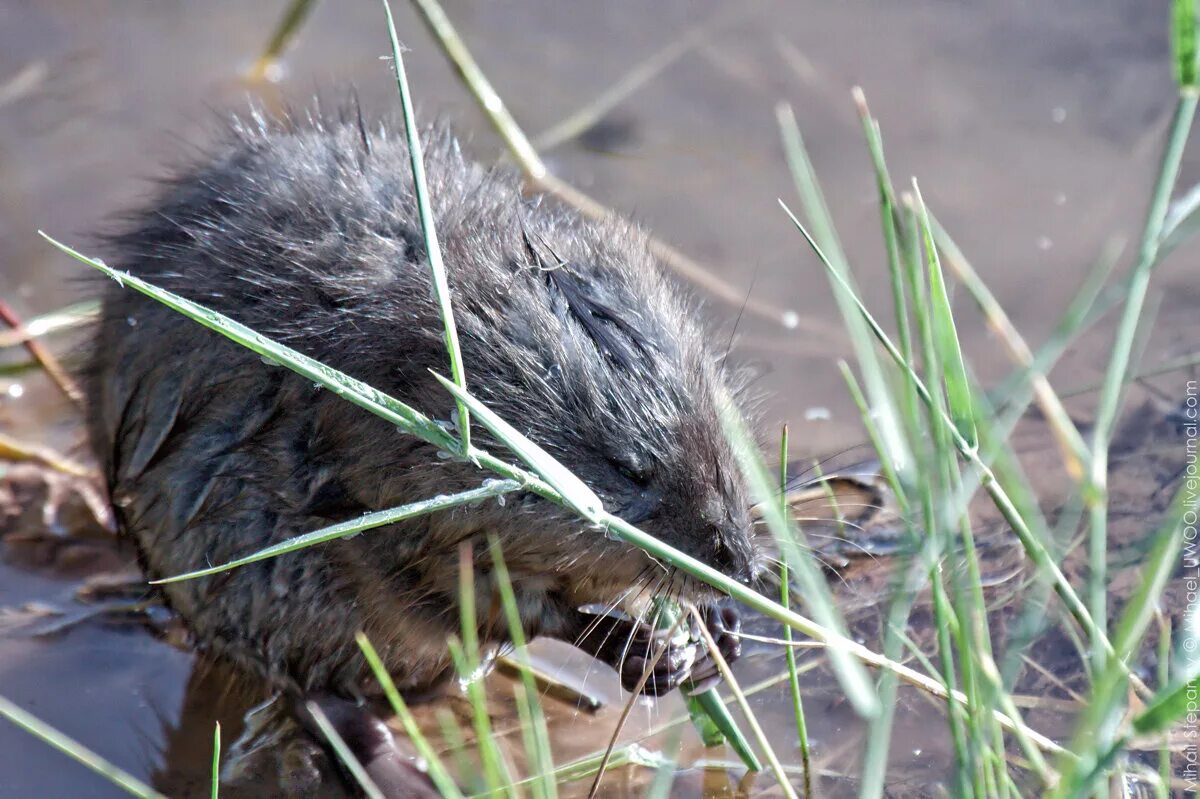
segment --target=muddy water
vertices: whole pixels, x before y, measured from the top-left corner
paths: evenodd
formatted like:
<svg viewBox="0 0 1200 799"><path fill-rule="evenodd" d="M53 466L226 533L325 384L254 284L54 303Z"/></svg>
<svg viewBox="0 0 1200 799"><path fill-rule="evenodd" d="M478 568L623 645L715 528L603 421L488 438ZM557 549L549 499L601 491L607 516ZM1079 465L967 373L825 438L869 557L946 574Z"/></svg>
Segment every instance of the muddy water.
<svg viewBox="0 0 1200 799"><path fill-rule="evenodd" d="M869 305L888 308L871 176L848 89L861 84L880 119L894 176L919 175L924 195L1031 341L1044 335L1108 238L1135 236L1173 91L1166 65L1166 0L1067 0L1054 4L1014 0L1002 8L929 0L754 3L618 107L592 135L546 153L553 169L600 200L637 218L742 293L796 315L798 328L746 313L737 328L737 353L763 365L767 426L790 421L796 456L838 450L859 442L861 434L835 366L848 352L821 271L775 203L794 196L781 156L772 107L785 99L795 110ZM321 3L275 86L251 86L240 77L266 39L282 3L7 2L0 3L0 296L24 315L46 312L78 297L78 269L38 242L36 228L79 243L146 190L146 181L211 129L212 109L243 108L248 96L301 103L315 91L334 101L354 84L369 114L396 108L376 3ZM220 691L194 674L190 655L139 630L86 624L49 640L0 636L0 691L134 773L188 795L202 783L208 733ZM545 130L615 83L629 67L721 9L720 2L616 0L569 4L548 0L448 0L446 7L515 114L530 132ZM396 9L412 81L424 113L453 119L480 160L496 158L498 143L406 7ZM119 796L117 791L5 723L0 725L0 796ZM1196 349L1200 272L1194 254L1180 251L1160 272L1160 324L1144 356L1150 364ZM945 763L941 716L925 713L919 699L898 719L898 742L892 757L916 796L936 781ZM21 558L8 551L0 569L0 607L35 602L68 604L83 568L64 578L55 551ZM70 412L38 378L29 378L22 399L0 398L0 427L67 448L75 435ZM823 762L844 773L861 748L857 725L831 683L813 678L809 719ZM617 713L612 707L585 724L558 710L560 759L601 747ZM1106 327L1071 351L1056 376L1061 386L1085 385L1099 376L1111 332ZM963 301L963 341L982 377L1000 377L1007 362ZM731 777L693 771L680 778L678 795L732 796ZM794 752L788 716L764 712L780 751ZM724 341L738 316L737 303L713 302L709 308ZM742 664L747 681L774 672L777 652ZM680 711L677 702L633 715L641 727ZM588 683L613 699L612 675L595 674ZM1181 394L1178 375L1157 382L1171 396ZM1185 162L1185 182L1200 179L1200 160ZM238 713L228 709L222 720L236 730ZM637 792L615 779L612 795ZM777 693L755 707L779 705Z"/></svg>

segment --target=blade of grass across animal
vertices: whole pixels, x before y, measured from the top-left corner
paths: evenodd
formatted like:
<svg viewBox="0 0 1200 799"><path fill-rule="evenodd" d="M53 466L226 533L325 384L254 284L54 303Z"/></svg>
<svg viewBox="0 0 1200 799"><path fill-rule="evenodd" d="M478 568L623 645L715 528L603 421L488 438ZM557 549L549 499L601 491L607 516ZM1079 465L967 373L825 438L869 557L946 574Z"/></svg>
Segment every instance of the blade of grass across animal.
<svg viewBox="0 0 1200 799"><path fill-rule="evenodd" d="M964 359L959 342L952 309L939 254L934 238L927 209L915 178L912 184L926 257L927 275L932 303L931 314L932 327L944 368L943 379L948 407L956 428L968 445L973 448L979 446L975 427L974 412Z"/></svg>
<svg viewBox="0 0 1200 799"><path fill-rule="evenodd" d="M221 731L220 722L218 721L214 724L213 750L211 774L211 799L218 799L219 793L219 782L221 743Z"/></svg>
<svg viewBox="0 0 1200 799"><path fill-rule="evenodd" d="M309 701L305 704L308 712L342 764L368 799L386 799L383 794L366 772L363 766L350 750L343 738L332 725L322 710L315 702Z"/></svg>
<svg viewBox="0 0 1200 799"><path fill-rule="evenodd" d="M392 49L397 86L400 96L414 187L414 192L435 294L442 318L445 345L448 351L452 378L460 389L466 390L465 372L453 309L450 291L435 223L424 166L423 154L400 44L388 0L381 0L385 12L389 37ZM470 453L470 418L467 406L459 401L457 427L464 451Z"/></svg>
<svg viewBox="0 0 1200 799"><path fill-rule="evenodd" d="M167 799L165 796L73 739L42 721L4 697L0 695L0 715L32 735L103 777L132 795L146 799Z"/></svg>
<svg viewBox="0 0 1200 799"><path fill-rule="evenodd" d="M522 489L522 484L511 480L493 480L478 488L450 495L440 496L381 511L369 513L310 533L299 535L230 562L187 573L151 581L155 585L173 583L208 576L333 540L350 537L369 530L408 519L493 498Z"/></svg>
<svg viewBox="0 0 1200 799"><path fill-rule="evenodd" d="M844 623L833 601L824 578L813 565L811 556L803 545L802 533L790 523L778 502L773 501L776 494L775 483L768 475L757 449L743 421L732 408L721 408L722 425L754 498L763 509L762 516L773 536L785 553L784 559L795 575L813 617L822 626L844 639ZM830 648L829 655L832 667L850 703L860 715L869 719L880 710L872 685L862 665L848 653L837 648Z"/></svg>
<svg viewBox="0 0 1200 799"><path fill-rule="evenodd" d="M539 698L539 691L531 672L532 665L530 661L516 597L499 541L494 535L489 535L488 544L495 582L499 592L508 629L515 652L514 656L520 665L521 695L518 699L518 708L524 707L522 724L529 729L529 737L526 743L526 750L535 774L541 777L533 783L534 796L552 799L557 796L557 786L553 776L553 760L546 720Z"/></svg>
<svg viewBox="0 0 1200 799"><path fill-rule="evenodd" d="M537 445L460 387L435 373L436 378L459 400L463 402L498 439L556 490L566 502L586 519L596 522L597 516L603 509L602 501L583 482Z"/></svg>
<svg viewBox="0 0 1200 799"><path fill-rule="evenodd" d="M368 664L383 690L392 708L401 722L407 737L411 741L424 762L432 782L445 799L462 799L462 794L446 769L436 751L420 729L414 717L398 691L391 677L377 652L364 633L357 632L356 640Z"/></svg>
<svg viewBox="0 0 1200 799"><path fill-rule="evenodd" d="M815 237L829 257L829 265L849 288L844 290L835 284L833 292L864 380L873 411L878 415L881 432L894 452L903 452L904 446L891 397L880 361L868 330L854 308L852 275L816 175L791 108L785 102L776 106L776 114L787 163L806 214L813 225Z"/></svg>
<svg viewBox="0 0 1200 799"><path fill-rule="evenodd" d="M793 646L793 634L790 626L784 625L785 655L788 679L804 774L803 787L805 799L811 799L813 795L813 779L811 763L811 753L795 651ZM780 512L786 517L789 511L787 501L789 443L789 427L785 424L782 428L780 440L779 473L779 490ZM790 603L791 585L789 569L786 554L782 552L779 560L780 604L787 609Z"/></svg>
<svg viewBox="0 0 1200 799"><path fill-rule="evenodd" d="M450 285L442 259L442 246L438 240L437 226L433 221L433 207L430 201L430 186L425 178L425 158L421 151L421 138L416 126L416 115L413 111L413 97L408 88L408 77L404 69L404 58L396 32L396 22L391 16L391 6L387 0L382 0L384 12L388 18L388 36L391 43L391 53L396 69L396 87L400 92L400 102L404 117L404 135L408 140L408 160L413 172L413 192L416 198L416 210L421 221L421 234L425 240L425 251L433 281L433 294L437 299L442 318L443 335L450 358L450 373L459 389L467 391L467 374L462 361L462 350L458 344L458 327L455 323L454 308L450 299ZM459 402L458 407L458 434L462 439L462 450L470 453L470 414L465 403Z"/></svg>
<svg viewBox="0 0 1200 799"><path fill-rule="evenodd" d="M132 275L121 272L83 254L39 231L40 235L63 253L102 272L122 286L133 288L206 327L216 331L243 346L312 380L329 389L339 396L364 408L409 432L446 449L458 452L457 441L420 412L354 378L268 338L230 318Z"/></svg>

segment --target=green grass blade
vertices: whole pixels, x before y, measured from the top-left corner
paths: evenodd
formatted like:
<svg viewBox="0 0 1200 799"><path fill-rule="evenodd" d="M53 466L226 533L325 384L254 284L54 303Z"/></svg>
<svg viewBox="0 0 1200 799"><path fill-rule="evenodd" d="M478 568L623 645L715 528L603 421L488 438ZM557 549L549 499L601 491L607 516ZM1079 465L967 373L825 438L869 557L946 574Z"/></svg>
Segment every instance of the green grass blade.
<svg viewBox="0 0 1200 799"><path fill-rule="evenodd" d="M221 745L221 729L220 722L216 721L214 728L212 765L211 772L211 799L218 799L219 793L219 780Z"/></svg>
<svg viewBox="0 0 1200 799"><path fill-rule="evenodd" d="M918 185L914 179L913 188L917 212L926 258L927 276L932 304L930 316L934 338L938 348L942 366L947 405L957 430L969 447L976 448L978 443L971 392L942 266L932 230L929 214Z"/></svg>
<svg viewBox="0 0 1200 799"><path fill-rule="evenodd" d="M1088 610L1061 569L1050 556L1045 547L1030 531L1027 524L996 479L990 468L980 459L979 454L954 430L956 447L963 456L974 463L979 470L981 483L1006 521L1012 526L1014 532L1037 565L1052 576L1056 591L1066 604L1069 611L1084 628L1094 635L1098 631ZM927 406L935 408L932 395L910 365L906 363L887 335L856 296L852 294L852 299L889 354L906 374ZM780 202L783 208L823 262L829 265L819 247L796 217ZM1100 630L1099 645L1107 651L1111 651L1111 642ZM837 282L841 277L830 270ZM849 286L842 281L841 286L849 290Z"/></svg>
<svg viewBox="0 0 1200 799"><path fill-rule="evenodd" d="M499 541L494 535L489 535L489 548L495 583L499 591L504 614L517 661L520 665L520 684L522 696L518 698L518 706L525 705L527 720L531 733L526 749L534 771L540 778L533 783L537 795L552 799L557 796L557 787L552 775L553 763L549 734L545 717L539 698L539 691L531 672L532 666L526 646L526 640L515 593Z"/></svg>
<svg viewBox="0 0 1200 799"><path fill-rule="evenodd" d="M434 288L434 293L439 305L443 323L444 342L448 350L452 377L460 389L466 390L465 372L452 305L450 290L437 234L424 166L423 154L400 44L388 0L381 0L386 15L388 32L393 54L396 79L401 101L405 131L407 139L415 196ZM465 451L470 451L470 418L467 406L459 401L457 427Z"/></svg>
<svg viewBox="0 0 1200 799"><path fill-rule="evenodd" d="M1194 705L1195 697L1200 694L1200 674L1186 680L1182 680L1164 689L1132 722L1132 729L1138 735L1149 735L1168 731L1191 711L1189 703Z"/></svg>
<svg viewBox="0 0 1200 799"><path fill-rule="evenodd" d="M330 541L355 535L365 531L412 518L504 495L522 489L522 484L509 480L497 480L464 492L422 500L394 508L370 513L312 532L297 536L226 563L150 582L156 585L173 583L212 575Z"/></svg>
<svg viewBox="0 0 1200 799"><path fill-rule="evenodd" d="M1197 13L1196 0L1174 0L1172 4L1172 15L1171 38L1175 78L1181 90L1195 91L1198 80L1198 59L1200 52L1197 42Z"/></svg>
<svg viewBox="0 0 1200 799"><path fill-rule="evenodd" d="M558 492L565 501L585 518L595 521L597 516L604 508L600 498L578 478L541 448L460 387L435 373L436 378L459 400L475 413L492 434L535 471Z"/></svg>
<svg viewBox="0 0 1200 799"><path fill-rule="evenodd" d="M1146 301L1151 271L1158 258L1158 249L1170 198L1178 176L1185 146L1191 130L1197 106L1197 96L1193 86L1189 83L1178 100L1148 210L1135 265L1131 274L1128 293L1118 327L1097 408L1091 449L1093 454L1090 466L1087 497L1089 501L1090 541L1089 580L1092 585L1090 611L1099 631L1103 631L1106 621L1107 526L1109 446L1119 412L1121 392L1128 373L1139 322ZM1195 49L1195 11L1192 1L1176 0L1176 25L1186 29L1175 33L1176 40L1189 46L1194 71ZM1094 638L1096 670L1102 667L1103 653ZM1189 8L1184 21L1179 19L1181 6Z"/></svg>
<svg viewBox="0 0 1200 799"><path fill-rule="evenodd" d="M403 727L408 738L413 744L424 761L430 777L438 791L447 799L462 799L462 794L446 769L436 751L422 732L410 710L397 689L391 677L377 652L364 633L357 632L356 640L367 662Z"/></svg>
<svg viewBox="0 0 1200 799"><path fill-rule="evenodd" d="M132 795L144 799L166 799L165 796L123 770L112 764L88 748L27 712L4 697L0 695L0 715L62 753L105 778Z"/></svg>
<svg viewBox="0 0 1200 799"><path fill-rule="evenodd" d="M283 54L299 33L316 3L316 0L291 0L263 52L251 68L249 74L252 79L260 80L266 77L271 68L277 63Z"/></svg>
<svg viewBox="0 0 1200 799"><path fill-rule="evenodd" d="M811 762L811 752L795 650L792 645L793 635L791 628L784 624L783 629L788 682L792 701L792 709L796 725L802 765L804 771L803 792L805 799L813 799L813 778ZM782 428L780 440L779 473L779 490L780 512L786 517L788 513L787 498L789 443L789 427L785 424ZM785 608L789 608L791 592L790 572L785 554L780 559L779 571L780 591L780 604Z"/></svg>
<svg viewBox="0 0 1200 799"><path fill-rule="evenodd" d="M400 427L448 450L459 451L458 442L422 413L358 380L268 338L230 318L127 273L121 272L83 254L39 231L40 235L63 253L96 269L116 281L119 285L137 290L200 324L221 334L243 346L280 364L322 385L341 397L360 406Z"/></svg>
<svg viewBox="0 0 1200 799"><path fill-rule="evenodd" d="M366 772L363 766L353 754L344 740L330 722L322 710L315 702L310 701L305 704L307 710L343 765L368 799L387 799Z"/></svg>
<svg viewBox="0 0 1200 799"><path fill-rule="evenodd" d="M753 772L761 771L763 767L725 705L716 689L711 689L688 699L694 701L721 734L748 769Z"/></svg>
<svg viewBox="0 0 1200 799"><path fill-rule="evenodd" d="M854 293L851 272L816 175L791 108L783 103L775 108L786 160L806 214L813 226L814 238L829 256L828 263L840 279L833 287L833 292L856 357L873 411L878 417L881 433L898 457L905 450L905 443L899 429L896 412L880 361L868 330L854 308ZM903 458L901 462L907 464L908 458ZM844 282L849 288L840 288Z"/></svg>
<svg viewBox="0 0 1200 799"><path fill-rule="evenodd" d="M761 505L763 518L775 539L784 550L786 560L799 583L801 592L814 619L825 628L844 638L844 623L831 596L826 581L812 561L811 550L803 546L801 534L790 522L779 503L774 500L777 492L774 481L770 478L743 420L729 407L721 410L722 424L755 500ZM833 669L850 703L861 716L872 719L880 709L873 685L862 665L847 652L837 648L830 648L829 655Z"/></svg>

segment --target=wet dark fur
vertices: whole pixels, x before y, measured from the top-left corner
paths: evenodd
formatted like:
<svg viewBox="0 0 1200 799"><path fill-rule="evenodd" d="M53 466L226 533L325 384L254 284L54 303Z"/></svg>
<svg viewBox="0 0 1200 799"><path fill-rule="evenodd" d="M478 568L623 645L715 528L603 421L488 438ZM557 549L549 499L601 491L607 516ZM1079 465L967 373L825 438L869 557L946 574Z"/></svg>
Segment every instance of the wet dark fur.
<svg viewBox="0 0 1200 799"><path fill-rule="evenodd" d="M426 165L471 392L573 469L610 507L661 539L743 580L756 570L747 498L719 424L718 408L732 393L689 301L663 276L638 228L623 222L592 223L546 199L523 197L514 177L469 163L444 129L426 132ZM91 433L123 528L137 540L146 573L157 578L217 564L357 514L478 486L488 475L469 464L439 458L434 448L131 290L108 284L88 374ZM108 262L221 312L445 420L454 404L429 371L448 371L438 308L433 300L403 136L383 127L368 132L358 123L240 121L206 157L177 177L109 243ZM449 674L445 638L459 628L457 563L460 541L475 543L481 631L488 641L508 638L486 574L485 535L498 534L518 592L527 634L577 638L579 604L615 601L630 590L694 590L640 553L532 494L412 520L212 577L166 586L166 595L204 646L286 688L356 694L366 677L353 633L365 629L403 688L420 692ZM499 455L504 451L475 426L476 439Z"/></svg>

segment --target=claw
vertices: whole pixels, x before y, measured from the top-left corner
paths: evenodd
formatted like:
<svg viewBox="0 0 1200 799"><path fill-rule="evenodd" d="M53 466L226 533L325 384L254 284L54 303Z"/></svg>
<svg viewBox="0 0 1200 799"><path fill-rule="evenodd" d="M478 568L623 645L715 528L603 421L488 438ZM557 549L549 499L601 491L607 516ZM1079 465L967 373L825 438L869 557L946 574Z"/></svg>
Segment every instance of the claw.
<svg viewBox="0 0 1200 799"><path fill-rule="evenodd" d="M663 642L669 631L654 628L644 622L622 614L594 615L580 612L574 645L617 669L626 690L635 691L642 682L641 693L651 696L663 696L681 685L690 693L703 692L720 681L720 674L703 645L701 633L692 621L686 642L671 641L663 650ZM735 605L726 602L704 608L702 615L723 657L729 662L739 658L741 647L740 636L741 620ZM646 672L649 661L661 649L662 653L646 678Z"/></svg>

